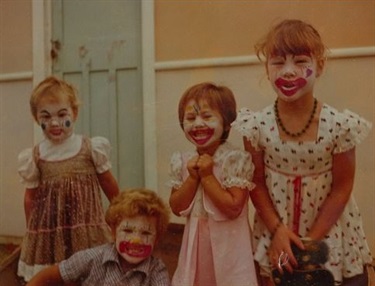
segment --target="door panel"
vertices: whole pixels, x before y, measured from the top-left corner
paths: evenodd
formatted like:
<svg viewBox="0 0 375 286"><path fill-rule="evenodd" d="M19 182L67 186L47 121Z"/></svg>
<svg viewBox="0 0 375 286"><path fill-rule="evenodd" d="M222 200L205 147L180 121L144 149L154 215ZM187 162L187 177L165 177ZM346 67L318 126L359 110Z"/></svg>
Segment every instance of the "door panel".
<svg viewBox="0 0 375 286"><path fill-rule="evenodd" d="M53 26L53 73L67 80L77 87L82 104L80 108L78 120L76 124L76 132L91 136L104 136L110 140L112 147L111 159L113 166L112 172L118 180L120 188L140 186L144 186L144 159L141 68L141 1L136 0L120 1L115 0L99 1L87 1L55 0L53 4L52 22Z"/></svg>

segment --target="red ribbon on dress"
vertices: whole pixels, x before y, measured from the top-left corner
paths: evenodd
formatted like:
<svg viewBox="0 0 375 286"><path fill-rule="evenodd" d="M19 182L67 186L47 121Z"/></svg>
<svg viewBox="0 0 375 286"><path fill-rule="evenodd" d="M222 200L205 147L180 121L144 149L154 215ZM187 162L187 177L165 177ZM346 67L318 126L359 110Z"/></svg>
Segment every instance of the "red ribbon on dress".
<svg viewBox="0 0 375 286"><path fill-rule="evenodd" d="M301 213L301 207L302 203L301 199L302 179L302 177L301 176L297 176L293 181L294 187L294 204L293 225L292 229L295 234L298 234L299 230L299 226Z"/></svg>

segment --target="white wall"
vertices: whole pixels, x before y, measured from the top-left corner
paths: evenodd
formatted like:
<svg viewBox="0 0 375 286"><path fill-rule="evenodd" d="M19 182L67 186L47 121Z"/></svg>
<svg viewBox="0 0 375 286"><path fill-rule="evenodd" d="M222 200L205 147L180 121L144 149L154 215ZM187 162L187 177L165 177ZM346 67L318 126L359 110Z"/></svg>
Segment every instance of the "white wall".
<svg viewBox="0 0 375 286"><path fill-rule="evenodd" d="M193 148L185 138L178 121L177 108L178 102L183 92L191 85L204 81L212 81L230 87L236 96L238 108L245 106L257 110L273 102L275 98L265 76L263 66L256 63L256 65L198 68L175 70L158 70L156 78L156 105L157 125L158 189L167 202L170 190L165 185L168 179L169 160L172 153L177 150L188 150ZM347 108L360 114L370 121L375 122L375 103L374 99L375 89L375 56L354 58L329 59L325 73L317 83L316 92L316 97L340 110ZM367 235L371 249L375 254L375 227L373 221L375 214L374 204L375 200L375 187L374 176L375 172L374 137L375 133L373 129L369 137L357 149L357 170L354 193L363 217L365 231ZM238 146L242 146L242 140L236 132L232 132L228 140ZM174 216L172 220L176 222L184 222L184 219Z"/></svg>
<svg viewBox="0 0 375 286"><path fill-rule="evenodd" d="M4 82L0 82L0 177L0 235L23 236L25 228L25 222L23 204L24 187L21 185L17 171L17 157L19 152L23 149L32 146L33 130L33 120L30 114L28 102L32 86L31 81Z"/></svg>

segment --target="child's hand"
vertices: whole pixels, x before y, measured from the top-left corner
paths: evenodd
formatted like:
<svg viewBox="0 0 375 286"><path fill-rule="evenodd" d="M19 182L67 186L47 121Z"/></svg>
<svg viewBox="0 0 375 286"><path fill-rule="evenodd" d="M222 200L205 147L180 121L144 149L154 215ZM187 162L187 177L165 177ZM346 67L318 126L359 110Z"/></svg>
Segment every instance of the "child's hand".
<svg viewBox="0 0 375 286"><path fill-rule="evenodd" d="M187 168L190 176L194 179L199 180L198 167L197 163L199 158L199 156L196 156L192 158L187 162Z"/></svg>
<svg viewBox="0 0 375 286"><path fill-rule="evenodd" d="M199 176L202 178L208 176L213 175L213 169L214 163L213 159L210 155L206 154L204 154L200 156L197 162Z"/></svg>

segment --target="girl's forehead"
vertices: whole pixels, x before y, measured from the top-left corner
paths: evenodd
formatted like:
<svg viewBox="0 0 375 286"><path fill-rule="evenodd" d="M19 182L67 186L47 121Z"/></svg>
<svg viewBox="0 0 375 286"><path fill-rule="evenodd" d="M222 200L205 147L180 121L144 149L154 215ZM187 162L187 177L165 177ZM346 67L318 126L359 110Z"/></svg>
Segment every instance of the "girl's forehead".
<svg viewBox="0 0 375 286"><path fill-rule="evenodd" d="M70 103L67 97L68 96L66 96L59 94L55 94L47 93L45 94L44 94L39 97L38 104L68 104Z"/></svg>
<svg viewBox="0 0 375 286"><path fill-rule="evenodd" d="M185 111L196 111L196 112L203 109L213 109L205 99L195 100L197 99L191 99L186 103L185 107Z"/></svg>

